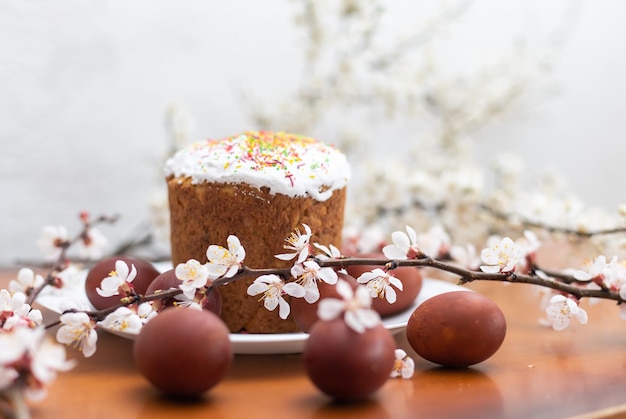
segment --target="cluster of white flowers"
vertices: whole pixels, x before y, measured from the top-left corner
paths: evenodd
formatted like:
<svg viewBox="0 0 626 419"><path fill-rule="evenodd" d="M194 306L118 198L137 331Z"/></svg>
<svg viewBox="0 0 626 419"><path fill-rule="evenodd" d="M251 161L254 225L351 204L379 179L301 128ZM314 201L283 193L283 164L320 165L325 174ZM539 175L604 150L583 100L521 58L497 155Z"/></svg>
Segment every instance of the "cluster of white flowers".
<svg viewBox="0 0 626 419"><path fill-rule="evenodd" d="M487 241L487 247L483 249L480 256L485 265L481 265L480 268L483 272L492 273L511 273L515 272L522 273L529 273L534 268L537 252L542 244L537 237L532 231L526 230L521 238L515 241L508 237L491 236Z"/></svg>
<svg viewBox="0 0 626 419"><path fill-rule="evenodd" d="M138 334L145 323L154 317L157 313L151 301L138 304L121 305L113 311L105 316L103 320L96 321L69 301L64 306L68 311L60 317L61 326L57 333L57 340L62 343L75 346L80 349L85 357L95 354L97 339L96 327L101 327L108 330L130 334ZM176 296L181 305L193 308L200 309L200 305L196 299L197 291L211 284L212 280L222 277L227 278L234 276L241 267L241 263L245 256L245 252L236 236L231 236L227 238L228 249L215 245L209 246L207 250L208 263L203 264L193 259L175 266L175 275L181 281L179 287L182 293ZM116 260L115 265L115 270L103 279L97 289L98 294L104 297L119 295L127 296L132 289L130 285L134 280L137 274L135 265L128 265L124 260Z"/></svg>
<svg viewBox="0 0 626 419"><path fill-rule="evenodd" d="M310 242L312 234L311 228L303 223L304 235L298 228L286 238L284 248L290 252L274 256L281 260L295 260L290 273L297 281L287 283L277 275L273 274L258 277L248 288L247 293L253 296L261 294L266 308L271 311L280 306L279 315L282 319L286 319L290 313L290 307L284 297L285 294L295 298L303 298L309 303L314 303L319 300L320 296L318 281L322 281L330 285L337 284L338 275L332 268L321 268L317 262L307 259L312 252L312 246ZM315 245L325 251L325 257L331 257L339 251L335 248Z"/></svg>
<svg viewBox="0 0 626 419"><path fill-rule="evenodd" d="M381 269L377 269L363 274L356 281L365 286L358 286L354 297L352 289L347 290L348 285L344 281L338 280L337 272L332 267L322 267L314 260L309 258L312 254L312 248L317 248L323 252L317 255L321 260L340 258L342 253L333 245L325 246L318 243L311 245L310 240L312 232L309 226L304 224L304 235L297 228L286 240L287 244L283 247L293 252L276 255L279 260L296 260L290 271L295 281L287 283L277 275L273 274L258 277L247 289L248 294L254 296L260 294L266 308L273 311L278 306L280 318L286 319L290 312L290 307L284 297L285 294L295 298L303 298L310 304L317 302L320 298L318 283L320 281L330 285L335 285L337 290L345 301L341 302L335 299L328 299L319 303L319 318L332 318L345 308L347 324L355 330L361 332L366 328L380 323L380 317L371 308L371 297L384 297L391 303L396 301L396 293L392 286L402 290L402 283L397 279Z"/></svg>
<svg viewBox="0 0 626 419"><path fill-rule="evenodd" d="M624 218L617 210L599 208L585 203L573 196L566 186L551 186L550 178L528 179L528 172L512 173L502 176L485 165L481 174L475 167L476 163L470 160L473 153L459 153L459 158L444 159L439 166L433 167L434 163L422 161L440 153L420 144L419 154L411 155L411 165L395 161L387 163L371 162L355 184L351 186L354 192L347 205L350 215L348 229L364 231L380 225L384 230L396 230L409 223L418 231L427 231L434 225L440 225L448 231L454 243L466 243L479 248L493 234L518 236L531 227L541 236L572 238L571 243L581 247L585 245L602 253L626 257L626 234ZM595 232L620 230L622 234L587 234ZM422 251L432 255L432 250L424 246ZM577 238L585 234L585 240L582 244ZM467 184L469 178L482 180ZM393 199L388 196L390 188L393 192ZM459 175L452 177L451 171ZM496 155L496 165L500 160Z"/></svg>
<svg viewBox="0 0 626 419"><path fill-rule="evenodd" d="M42 325L42 315L40 311L31 307L27 302L26 294L20 290L30 290L44 280L27 267L19 270L18 279L11 282L13 290L0 289L0 393L10 394L14 397L20 397L24 395L31 400L38 400L46 395L46 386L55 378L57 371L64 371L72 367L73 363L66 359L64 347L54 342L48 338Z"/></svg>
<svg viewBox="0 0 626 419"><path fill-rule="evenodd" d="M98 339L96 328L101 327L111 330L122 331L128 333L137 333L141 330L141 326L151 318L155 313L150 303L134 304L125 307L121 307L110 313L101 321L97 321L86 312L91 308L71 299L64 299L59 305L63 312L59 319L60 325L56 334L56 340L63 344L73 346L80 350L85 357L90 357L95 353ZM101 281L100 286L96 290L98 294L104 297L108 297L127 293L131 289L130 285L138 274L134 265L129 265L122 260L116 260L115 269ZM44 229L40 243L49 242L60 244L68 241L67 230L63 227L52 228L48 227ZM76 267L70 265L56 274L57 287L62 288L67 285L72 285L74 276L76 276ZM106 243L106 239L97 232L93 234L92 226L81 237L80 243L84 245L86 236L88 241L96 237L96 242ZM100 256L100 251L91 250L89 257ZM58 234L56 238L52 233Z"/></svg>
<svg viewBox="0 0 626 419"><path fill-rule="evenodd" d="M5 289L0 289L0 325L3 330L11 330L16 327L36 327L42 324L42 315L40 311L32 308L26 301L26 295L21 292L11 292Z"/></svg>
<svg viewBox="0 0 626 419"><path fill-rule="evenodd" d="M51 261L56 261L61 253L70 243L67 229L63 226L46 226L43 230L42 235L37 243L46 260ZM102 257L108 244L108 239L95 227L91 227L82 235L78 241L78 256L83 259L96 260Z"/></svg>
<svg viewBox="0 0 626 419"><path fill-rule="evenodd" d="M573 271L573 276L579 280L584 281L589 281L591 286L595 286L598 288L603 287L610 290L619 292L621 298L626 300L626 266L623 260L620 260L615 256L608 261L605 255L600 255L591 263L586 264L582 269Z"/></svg>
<svg viewBox="0 0 626 419"><path fill-rule="evenodd" d="M33 290L43 285L45 279L40 275L35 273L32 269L28 268L23 268L18 271L17 278L10 281L9 284L9 291L13 293L20 292L24 294L28 294Z"/></svg>
<svg viewBox="0 0 626 419"><path fill-rule="evenodd" d="M128 334L138 334L144 324L157 314L151 302L122 304L99 321L88 314L84 308L78 307L71 301L66 301L63 306L66 311L60 318L61 327L57 330L57 340L62 343L74 346L81 350L85 358L93 355L96 350L98 327ZM199 300L203 296L197 292L211 285L214 280L222 278L232 278L242 267L242 263L245 257L245 250L236 236L232 235L227 238L228 249L218 245L209 245L206 254L208 261L203 264L194 259L177 265L173 271L180 281L179 288L181 293L175 296L180 305L200 309ZM266 275L258 278L255 287L262 287L266 307L271 310L279 306L282 318L286 318L289 313L289 307L281 296L284 291L294 296L312 299L317 288L315 284L305 287L298 283L285 284L277 275ZM103 279L97 289L98 294L105 297L118 295L122 297L132 295L131 285L137 275L136 266L117 259L114 271ZM312 278L320 277L332 282L337 276L331 268L320 268L313 260L304 260L294 266L294 273L299 269L298 275L303 283L313 283ZM306 252L298 243L299 240L308 243L310 235L302 237L298 234L293 236L293 245L298 245L294 257ZM20 274L23 283L28 275Z"/></svg>
<svg viewBox="0 0 626 419"><path fill-rule="evenodd" d="M320 320L332 320L343 314L344 321L350 328L359 333L363 333L366 329L375 327L381 323L381 319L378 313L371 308L371 299L370 292L364 286L357 286L355 290L344 280L338 280L336 287L337 292L343 299L329 298L321 300L319 305L317 313Z"/></svg>
<svg viewBox="0 0 626 419"><path fill-rule="evenodd" d="M542 323L553 327L553 329L559 331L564 329L569 325L571 317L574 316L582 324L587 324L587 314L585 310L580 307L577 302L572 299L560 294L552 296L546 309L546 319Z"/></svg>
<svg viewBox="0 0 626 419"><path fill-rule="evenodd" d="M381 317L372 307L372 298L378 297L386 298L388 302L395 303L396 293L393 287L402 290L402 283L396 278L379 268L363 273L357 280L358 284L355 289L344 280L338 278L337 272L332 267L321 267L312 257L312 251L314 247L322 252L314 256L323 261L343 258L338 248L332 245L327 246L316 243L310 244L312 232L309 226L304 224L304 235L298 228L287 238L284 247L291 252L275 255L279 260L296 260L289 272L296 281L286 283L281 277L275 274L263 275L255 279L246 292L253 296L260 295L266 309L272 311L279 306L279 316L285 320L290 313L290 307L284 296L288 295L294 298L303 298L310 304L319 301L317 313L319 319L328 321L342 316L347 326L359 333L381 324ZM413 375L413 361L404 353L397 366L390 376L408 378ZM333 285L341 298L325 298L320 301L319 281Z"/></svg>
<svg viewBox="0 0 626 419"><path fill-rule="evenodd" d="M626 302L626 261L621 260L616 256L607 261L606 255L598 255L594 261L586 264L580 269L568 270L575 279L587 283L587 289L604 289L617 292L622 300ZM620 304L620 316L626 321L626 304Z"/></svg>
<svg viewBox="0 0 626 419"><path fill-rule="evenodd" d="M511 274L531 274L544 279L549 279L547 275L536 266L536 255L541 246L541 242L533 232L526 230L521 238L515 241L508 237L491 236L487 241L488 245L481 252L479 261L473 246L460 247L451 244L447 233L438 225L419 236L411 226L405 226L406 232L396 231L391 234L391 243L382 247L385 257L391 260L404 260L431 257L435 258L448 257L456 264L472 271L480 271L491 274L502 274L504 279ZM563 274L571 274L574 279L582 283L587 282L586 289L605 289L618 292L622 300L626 302L626 264L614 257L608 264L605 256L600 256L594 262L578 270L564 269ZM540 319L540 323L551 326L556 330L562 330L568 326L571 318L575 317L584 325L587 321L587 312L579 306L578 298L550 291L547 295L549 300L545 307L546 319ZM381 269L374 269L359 276L359 282L366 282L372 297L386 295L389 302L395 298L395 292L391 285L401 290L396 284L393 277ZM626 304L620 304L622 317L626 320ZM358 235L353 234L348 237L351 242L359 241ZM425 253L424 248L430 249ZM376 240L377 246L381 242Z"/></svg>
<svg viewBox="0 0 626 419"><path fill-rule="evenodd" d="M46 226L43 230L38 243L46 259L62 261L51 273L48 281L28 267L18 270L17 277L9 282L8 289L0 290L0 381L0 392L20 398L24 395L30 399L37 399L45 396L45 386L55 378L57 371L65 371L73 366L72 362L67 361L64 347L54 342L45 334L40 311L31 307L28 296L41 290L44 284L59 288L72 283L76 277L76 267L64 261L64 252L72 242L65 227L61 226ZM68 313L61 316L62 327L58 331L57 340L62 343L71 343L78 341L82 347L84 342L85 354L89 357L95 350L96 336L91 319L84 313ZM80 257L100 257L102 248L106 240L97 230L90 228L81 235L78 241L81 249ZM81 331L76 334L78 323L83 324ZM71 332L66 324L74 326Z"/></svg>
<svg viewBox="0 0 626 419"><path fill-rule="evenodd" d="M318 281L335 284L343 300L329 299L320 302L318 316L324 319L334 318L343 312L347 324L355 330L361 331L380 322L380 318L371 308L371 298L385 298L390 304L395 302L398 290L402 291L402 283L392 275L392 270L375 268L358 276L357 282L362 285L353 291L344 281L338 280L334 269L321 267L312 257L312 247L309 242L312 232L305 224L305 235L297 230L288 238L285 247L294 252L277 256L284 260L297 260L290 272L297 281L287 283L276 274L264 275L256 279L248 288L248 295L260 295L268 311L279 307L279 316L284 319L290 314L290 308L284 296L289 295L295 298L305 298L308 303L315 303L319 298ZM535 261L541 243L534 233L527 230L517 242L508 237L501 238L496 236L489 237L488 246L480 252L481 265L471 246L462 248L451 244L449 236L441 226L435 226L426 232L418 235L413 227L405 226L406 232L396 231L391 234L391 243L383 246L382 251L386 259L399 261L413 259L446 257L462 267L490 274L503 274L503 281L510 274L530 274L547 279L547 274L537 268ZM573 271L573 278L613 290L619 290L626 298L626 268L615 259L610 264L600 257L587 271ZM557 330L561 330L567 326L572 315L586 324L586 313L575 298L553 293L546 310L547 318L542 320ZM339 259L343 257L337 248L322 246L316 243L312 246L324 252L318 255L319 260ZM355 235L348 238L355 241ZM376 244L380 245L381 241L377 239ZM423 249L428 249L428 255Z"/></svg>
<svg viewBox="0 0 626 419"><path fill-rule="evenodd" d="M134 334L138 334L143 325L156 314L152 307L151 303L132 304L118 308L105 316L103 320L98 321L87 313L91 308L71 299L66 299L60 303L60 307L63 312L59 319L60 325L56 334L57 341L64 344L73 346L82 352L84 357L90 357L95 353L98 339L97 328L101 327L110 330ZM115 264L115 270L109 275L102 279L97 291L99 295L106 297L123 294L125 295L131 289L129 284L135 279L137 272L134 265L129 266L122 260L117 260Z"/></svg>

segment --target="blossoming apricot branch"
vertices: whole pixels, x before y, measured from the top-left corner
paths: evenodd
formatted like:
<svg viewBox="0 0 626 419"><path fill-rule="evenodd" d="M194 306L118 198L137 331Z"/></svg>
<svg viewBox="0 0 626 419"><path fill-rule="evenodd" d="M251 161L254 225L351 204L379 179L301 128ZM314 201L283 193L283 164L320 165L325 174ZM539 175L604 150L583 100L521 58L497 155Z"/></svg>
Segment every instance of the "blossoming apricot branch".
<svg viewBox="0 0 626 419"><path fill-rule="evenodd" d="M527 236L524 241L525 250L508 238L484 250L481 255L484 264L479 271L467 268L426 255L418 243L418 235L408 226L406 232L393 232L392 243L383 249L386 259L357 258L344 258L336 247L309 243L312 233L310 228L304 224L304 234L297 229L286 240L285 248L289 253L276 255L279 260L296 260L291 269L251 269L244 266L245 251L235 236L228 237L228 249L212 244L207 250L208 263L204 265L194 259L176 267L176 273L181 282L180 288L153 295L142 296L126 292L119 305L105 310L87 312L95 320L102 320L123 306L177 296L182 292L191 304L197 289L216 286L246 277L258 277L249 290L250 295L259 295L266 308L270 310L280 307L279 314L284 318L288 317L290 309L283 295L301 298L312 304L319 298L318 281L334 284L337 279L335 270L351 265L365 264L382 266L357 278L359 283L366 285L372 297L384 297L390 302L395 301L396 289L401 289L401 284L392 274L395 268L403 266L429 267L459 275L461 283L480 280L504 281L526 283L544 286L578 300L585 297L607 298L622 302L622 298L613 286L608 286L599 278L592 279L592 275L575 274L541 271L534 263L534 255L539 245L535 237ZM452 254L444 232L433 230L433 237L419 236L420 242L431 242L427 247L437 253L436 257ZM104 279L101 290L105 296L115 292L127 282L118 275ZM132 267L121 267L115 271L132 276ZM585 282L597 285L596 289L578 286ZM320 254L313 256L313 247L322 250ZM284 282L291 277L296 278L292 284Z"/></svg>
<svg viewBox="0 0 626 419"><path fill-rule="evenodd" d="M535 255L540 245L535 236L528 232L522 240L514 242L509 238L503 238L481 252L481 258L484 263L479 270L463 267L453 260L447 261L426 255L420 248L417 235L412 228L407 227L407 232L393 232L392 243L383 248L384 259L345 257L335 248L309 243L312 233L308 226L304 226L305 234L295 231L286 241L285 248L293 253L280 254L276 257L283 260L296 260L291 268L252 269L243 265L245 251L235 236L228 237L228 249L212 244L207 251L208 262L204 265L194 259L176 267L176 273L181 282L179 289L173 289L156 294L143 296L126 294L118 306L104 310L87 312L93 318L101 320L121 307L136 303L142 303L177 296L183 293L188 300L193 301L196 291L249 277L257 278L248 289L249 295L260 295L260 300L268 310L272 311L278 307L280 318L286 318L291 310L284 296L303 298L311 304L319 299L318 281L330 284L337 284L336 271L351 265L366 265L381 266L359 276L357 282L364 285L372 298L381 297L392 303L396 300L396 290L402 290L402 283L393 276L394 269L407 266L432 268L457 275L461 284L478 280L513 282L531 284L549 288L566 298L566 303L559 298L552 301L568 313L576 314L571 303L584 313L578 306L578 301L583 298L600 298L614 300L621 304L626 298L626 269L615 259L608 263L604 257L599 257L593 265L586 266L586 270L572 270L561 272L542 270L535 264ZM430 248L438 250L437 257L449 257L453 252L442 233L438 230L436 235L444 239L433 245L437 240L430 238ZM552 306L546 312L550 318L554 318ZM319 255L313 255L313 247L323 251ZM563 319L552 325L557 329L561 327ZM420 236L424 241L428 241L428 237ZM288 282L288 278L295 278L294 282ZM584 321L582 314L578 318Z"/></svg>
<svg viewBox="0 0 626 419"><path fill-rule="evenodd" d="M463 251L450 244L446 232L437 227L419 235L409 226L405 232L393 232L390 243L381 250L385 258L344 257L336 247L310 243L313 232L304 224L304 234L297 229L285 240L287 253L276 255L278 259L295 261L290 268L251 269L244 265L245 251L236 235L227 239L228 248L211 244L207 249L207 263L191 260L175 267L175 273L180 282L178 287L148 295L135 294L132 283L136 275L135 267L119 260L111 274L102 279L98 292L103 296L120 295L119 304L102 310L89 310L70 301L64 304L56 337L58 342L79 348L86 357L93 355L96 349L98 327L138 334L144 324L158 314L153 302L175 297L180 305L199 308L198 301L208 289L245 278L256 278L248 288L248 294L258 296L268 310L279 309L280 318L286 318L291 311L285 295L315 303L320 299L318 283L336 284L340 298L321 300L317 317L331 319L342 316L348 326L359 333L380 323L380 317L371 307L371 298L384 298L392 304L403 285L393 275L396 268L407 266L431 268L457 275L460 283L482 280L527 283L549 288L554 292L546 308L546 322L556 330L566 328L572 317L586 324L587 314L578 304L582 298L602 298L616 301L622 308L621 315L626 319L626 265L621 261L600 256L582 269L569 269L559 272L543 270L536 264L536 253L541 244L531 232L518 241L508 238L494 239L480 254L479 260L468 247ZM57 260L45 278L24 267L9 285L9 290L0 290L0 338L2 342L0 356L0 399L13 410L19 410L25 396L41 395L56 373L69 368L74 364L67 360L61 346L44 339L41 313L30 306L46 286L63 288L64 276L72 267L66 259L67 249L76 242L87 248L100 241L92 226L97 222L110 222L115 218L101 217L92 222L84 214L82 232L70 240L66 230L60 227L46 229L47 248L54 251ZM338 277L337 272L350 265L371 265L376 267L356 278L359 285L354 290ZM413 362L405 354L398 352L392 376L408 377L412 374ZM93 256L98 253L91 248L89 254Z"/></svg>
<svg viewBox="0 0 626 419"><path fill-rule="evenodd" d="M555 329L560 329L565 319L554 318L554 305L558 305L562 311L574 315L583 322L587 321L585 316L575 314L584 310L578 307L578 301L583 298L600 298L614 300L621 304L626 298L626 269L615 259L610 263L603 263L604 257L599 257L596 262L582 270L568 270L572 273L542 270L535 264L536 254L540 244L534 234L527 232L523 239L515 243L509 238L503 238L481 252L481 258L484 263L479 270L469 269L456 263L426 255L418 245L418 236L412 228L407 227L407 232L393 232L392 243L383 248L384 259L343 257L337 249L309 243L313 232L305 225L305 233L295 232L288 238L285 248L294 253L276 255L282 260L297 260L292 269L249 269L239 263L237 273L230 277L231 282L244 277L259 276L247 291L251 295L259 295L267 309L274 310L277 306L282 319L289 315L289 307L283 296L288 295L298 298L303 297L310 303L317 301L320 295L316 285L320 280L330 284L336 283L335 269L341 269L351 265L378 265L382 266L361 275L356 281L366 286L372 297L384 297L390 302L395 301L395 288L401 290L401 284L393 275L394 269L405 266L432 268L457 275L461 284L478 280L513 282L531 284L549 288L566 298L565 302L559 298L552 300L552 306L548 307L546 312ZM437 257L448 257L459 252L453 252L440 229L432 229L434 237L421 236L431 249L438 249ZM324 252L313 257L313 247L320 249ZM285 282L290 277L296 278L294 282ZM576 304L577 309L575 313L570 303ZM469 265L476 265L475 261L470 261Z"/></svg>

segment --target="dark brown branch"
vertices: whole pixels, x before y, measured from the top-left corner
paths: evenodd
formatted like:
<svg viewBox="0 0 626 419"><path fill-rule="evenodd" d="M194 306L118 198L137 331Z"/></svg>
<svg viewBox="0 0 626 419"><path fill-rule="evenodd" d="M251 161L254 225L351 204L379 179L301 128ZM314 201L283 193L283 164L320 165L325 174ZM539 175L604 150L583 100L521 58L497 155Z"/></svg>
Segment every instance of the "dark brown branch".
<svg viewBox="0 0 626 419"><path fill-rule="evenodd" d="M624 302L618 293L607 289L586 289L575 285L578 281L572 276L556 272L550 273L553 278L543 278L536 275L517 274L513 272L503 273L489 273L465 269L456 265L426 256L418 259L398 260L348 257L335 259L326 259L314 258L321 267L330 267L339 269L355 265L380 266L388 271L401 267L427 267L454 274L459 277L459 285L475 281L492 281L530 284L550 288L561 293L573 296L577 299L588 298L597 298L613 300L619 303ZM120 304L104 309L84 312L95 320L103 320L106 316L119 308L133 304L176 297L183 292L178 288L174 288L149 295L134 294L120 298ZM278 275L287 281L291 276L289 268L268 268L256 269L243 266L232 278L220 278L211 282L206 288L217 287L239 280L270 274Z"/></svg>
<svg viewBox="0 0 626 419"><path fill-rule="evenodd" d="M459 283L463 284L479 280L532 284L553 289L560 292L580 298L599 298L613 300L619 303L623 302L618 293L606 289L594 290L582 288L575 285L578 281L570 275L558 274L559 280L551 278L546 279L535 275L527 275L511 273L488 273L470 270L429 257L419 259L401 260L350 258L327 260L318 260L319 266L334 267L343 267L353 265L377 265L384 266L388 269L407 266L422 267L428 267L454 274L460 277Z"/></svg>

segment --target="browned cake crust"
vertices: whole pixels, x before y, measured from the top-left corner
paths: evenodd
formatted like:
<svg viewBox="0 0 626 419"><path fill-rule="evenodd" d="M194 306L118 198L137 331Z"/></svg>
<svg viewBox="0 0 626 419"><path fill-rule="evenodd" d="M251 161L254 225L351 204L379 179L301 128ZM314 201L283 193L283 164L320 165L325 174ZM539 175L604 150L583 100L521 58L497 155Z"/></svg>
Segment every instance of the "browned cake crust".
<svg viewBox="0 0 626 419"><path fill-rule="evenodd" d="M204 182L193 185L190 178L171 178L167 178L171 223L171 241L172 261L175 265L192 259L207 262L206 251L209 245L214 244L225 246L228 235L236 235L246 251L245 265L252 268L289 267L293 261L282 261L275 258L276 254L285 253L284 240L297 228L303 231L302 223L309 225L313 232L311 243L340 246L346 193L346 188L335 190L331 197L324 202L307 197L291 197L280 194L270 194L267 188L260 189L244 184L231 184ZM235 281L220 288L223 303L221 315L231 332L268 333L278 333L299 331L292 319L283 320L279 318L277 309L271 312L265 309L257 297L248 296L246 290L255 278Z"/></svg>

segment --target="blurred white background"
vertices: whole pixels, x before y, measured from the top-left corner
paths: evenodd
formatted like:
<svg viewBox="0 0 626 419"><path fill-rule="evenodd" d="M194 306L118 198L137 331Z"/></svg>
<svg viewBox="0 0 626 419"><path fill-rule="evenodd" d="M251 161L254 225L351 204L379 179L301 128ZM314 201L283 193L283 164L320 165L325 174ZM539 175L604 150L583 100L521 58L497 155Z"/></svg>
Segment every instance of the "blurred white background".
<svg viewBox="0 0 626 419"><path fill-rule="evenodd" d="M101 229L113 244L128 235L133 228L149 217L149 204L156 194L163 192L161 166L169 145L163 117L171 104L180 102L193 118L192 138L229 136L256 127L245 104L244 94L260 99L269 107L297 86L303 72L302 41L305 34L294 26L295 11L300 7L296 0L234 0L229 2L140 0L130 2L69 0L54 1L0 0L0 165L1 174L0 193L0 264L39 257L35 242L44 224L62 224L74 231L78 228L78 211L123 215L117 225ZM541 48L555 27L562 27L553 66L508 110L473 134L478 144L477 158L486 161L503 150L519 153L531 168L553 167L562 172L581 199L610 209L626 201L624 190L626 143L621 137L626 116L626 61L624 54L626 3L618 0L572 2L476 1L470 4L463 23L438 36L454 36L454 29L471 34L464 45L451 44L446 51L459 68L470 68L508 48L511 37L527 42L528 49ZM423 21L424 6L413 2L383 1L402 29ZM328 142L335 142L323 129L311 133ZM385 132L385 120L377 120L377 132ZM401 141L396 143L395 151L402 153Z"/></svg>

